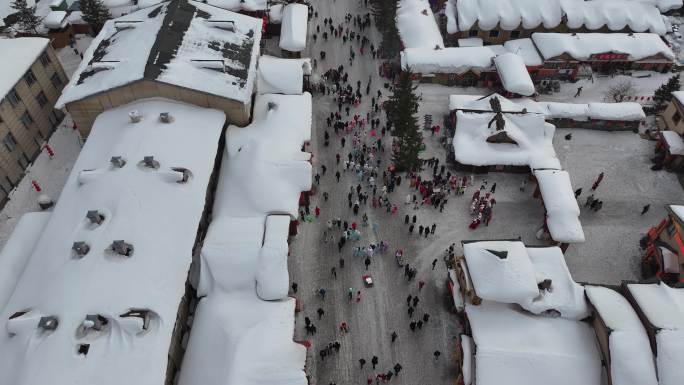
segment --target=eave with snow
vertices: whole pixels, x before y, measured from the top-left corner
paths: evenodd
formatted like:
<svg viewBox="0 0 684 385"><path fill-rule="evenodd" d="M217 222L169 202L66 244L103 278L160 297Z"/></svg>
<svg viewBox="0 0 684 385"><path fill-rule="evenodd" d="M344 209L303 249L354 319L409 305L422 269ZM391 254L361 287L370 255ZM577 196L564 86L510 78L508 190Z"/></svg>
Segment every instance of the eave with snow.
<svg viewBox="0 0 684 385"><path fill-rule="evenodd" d="M172 0L146 9L140 10L107 22L84 55L84 59L64 91L58 103L69 111L80 129L86 136L96 116L106 109L124 104L140 98L160 96L204 107L216 108L224 111L230 123L242 125L248 123L255 78L262 24L261 20L194 1L184 0Z"/></svg>

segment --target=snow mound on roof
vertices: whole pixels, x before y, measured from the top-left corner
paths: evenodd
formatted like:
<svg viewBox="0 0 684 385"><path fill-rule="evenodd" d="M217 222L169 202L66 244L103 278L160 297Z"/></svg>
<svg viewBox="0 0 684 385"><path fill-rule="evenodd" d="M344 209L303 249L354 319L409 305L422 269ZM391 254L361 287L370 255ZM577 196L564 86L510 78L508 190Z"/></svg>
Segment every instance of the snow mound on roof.
<svg viewBox="0 0 684 385"><path fill-rule="evenodd" d="M656 334L657 356L656 361L658 369L659 385L674 385L681 384L681 378L684 353L684 333L680 330L661 330Z"/></svg>
<svg viewBox="0 0 684 385"><path fill-rule="evenodd" d="M306 43L308 23L308 7L303 4L291 3L284 7L282 15L281 28L279 46L282 49L293 52L298 52L303 51L306 47Z"/></svg>
<svg viewBox="0 0 684 385"><path fill-rule="evenodd" d="M254 118L251 124L245 127L230 126L226 133L226 155L223 160L217 189L214 216L248 217L259 216L265 213L288 214L294 217L298 217L298 198L301 191L309 190L312 180L310 159L310 154L301 152L301 144L311 139L312 100L309 92L302 95L259 95L256 99L254 107Z"/></svg>
<svg viewBox="0 0 684 385"><path fill-rule="evenodd" d="M538 295L537 285L534 273L534 268L530 261L523 242L495 241L482 241L463 244L464 254L468 268L477 296L484 300L488 300L507 303L518 303L526 301L530 301Z"/></svg>
<svg viewBox="0 0 684 385"><path fill-rule="evenodd" d="M461 74L469 71L480 72L492 68L492 59L497 55L491 48L492 46L484 47L452 47L436 50L432 48L423 47L419 48L407 48L401 52L401 64L403 69L411 68L414 73L450 73Z"/></svg>
<svg viewBox="0 0 684 385"><path fill-rule="evenodd" d="M520 303L523 308L535 314L541 314L550 310L558 311L563 318L580 320L589 316L589 310L584 295L584 288L573 280L567 267L564 255L559 247L527 247L527 252L534 268L537 284L549 278L552 282L550 290L540 290L539 296L530 301Z"/></svg>
<svg viewBox="0 0 684 385"><path fill-rule="evenodd" d="M630 1L635 1L649 4L655 6L662 12L666 12L675 9L681 8L683 4L682 0L627 0ZM609 1L613 2L616 0L591 0L594 1Z"/></svg>
<svg viewBox="0 0 684 385"><path fill-rule="evenodd" d="M661 54L668 60L674 60L674 53L658 35L649 33L636 33L632 34L618 33L581 33L573 34L551 33L532 33L532 39L544 59L554 58L565 53L578 60L588 60L593 54L610 53L628 54L628 59L634 61Z"/></svg>
<svg viewBox="0 0 684 385"><path fill-rule="evenodd" d="M540 317L515 309L515 305L510 305L484 300L480 306L466 304L466 310L475 345L475 384L482 385L506 384L513 385L601 385L601 359L598 351L594 333L587 323L561 318Z"/></svg>
<svg viewBox="0 0 684 385"><path fill-rule="evenodd" d="M551 237L556 241L560 242L573 243L584 242L585 238L579 218L580 210L575 197L568 172L561 170L548 170L534 169L534 175L537 180L544 204L546 212L546 223Z"/></svg>
<svg viewBox="0 0 684 385"><path fill-rule="evenodd" d="M639 103L631 102L623 102L619 103L588 103L588 114L591 119L606 120L616 120L627 121L642 120L646 118L645 114L642 107Z"/></svg>
<svg viewBox="0 0 684 385"><path fill-rule="evenodd" d="M259 65L257 73L257 92L260 94L277 93L298 95L303 93L303 84L304 74L310 71L305 71L305 67L309 70L311 65L309 59L286 59L265 55L259 57Z"/></svg>
<svg viewBox="0 0 684 385"><path fill-rule="evenodd" d="M208 4L217 7L232 11L247 11L251 12L256 11L262 11L267 9L267 0L204 0Z"/></svg>
<svg viewBox="0 0 684 385"><path fill-rule="evenodd" d="M260 298L266 300L276 300L286 298L289 290L289 281L287 261L288 253L288 242L287 238L289 233L290 215L272 215L267 217L266 222L266 227L263 246L260 251L258 269L256 274L257 288L257 293Z"/></svg>
<svg viewBox="0 0 684 385"><path fill-rule="evenodd" d="M433 49L436 47L444 48L444 43L428 0L399 0L397 7L397 11L396 22L400 37L405 48L428 48Z"/></svg>
<svg viewBox="0 0 684 385"><path fill-rule="evenodd" d="M628 284L627 287L630 293L634 298L648 320L651 324L660 329L679 330L684 331L684 289L678 289L672 288L661 282L656 284Z"/></svg>
<svg viewBox="0 0 684 385"><path fill-rule="evenodd" d="M445 10L448 18L455 14L459 31L468 31L476 26L482 30L491 30L498 27L504 30L513 30L520 28L531 30L539 28L552 29L563 23L572 29L583 29L595 30L605 27L614 31L619 31L627 28L635 32L642 32L647 31L659 34L665 34L665 25L657 8L650 4L636 2L627 7L620 1L546 0L542 2L535 0L458 0L455 5ZM453 27L448 33L455 33Z"/></svg>
<svg viewBox="0 0 684 385"><path fill-rule="evenodd" d="M530 38L525 38L521 39L509 40L504 43L504 47L510 52L520 55L523 59L526 66L539 66L543 64L543 61L534 45L534 44Z"/></svg>
<svg viewBox="0 0 684 385"><path fill-rule="evenodd" d="M535 88L522 57L513 53L505 53L494 58L494 63L503 86L509 92L525 96L529 96L535 93Z"/></svg>
<svg viewBox="0 0 684 385"><path fill-rule="evenodd" d="M684 155L684 141L681 136L677 133L673 131L661 131L661 134L666 142L669 148L669 152L674 155Z"/></svg>

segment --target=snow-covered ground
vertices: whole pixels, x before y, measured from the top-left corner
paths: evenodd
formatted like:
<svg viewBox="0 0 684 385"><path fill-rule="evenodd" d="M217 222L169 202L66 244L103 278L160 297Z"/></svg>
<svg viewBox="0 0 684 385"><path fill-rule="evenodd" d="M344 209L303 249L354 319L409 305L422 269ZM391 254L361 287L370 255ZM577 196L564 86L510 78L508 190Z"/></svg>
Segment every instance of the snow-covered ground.
<svg viewBox="0 0 684 385"><path fill-rule="evenodd" d="M82 60L80 54L83 54L90 45L93 39L90 35L83 34L79 34L75 36L76 43L74 48L67 46L58 50L57 51L57 55L67 76L71 78L73 74ZM75 48L79 54L74 51Z"/></svg>

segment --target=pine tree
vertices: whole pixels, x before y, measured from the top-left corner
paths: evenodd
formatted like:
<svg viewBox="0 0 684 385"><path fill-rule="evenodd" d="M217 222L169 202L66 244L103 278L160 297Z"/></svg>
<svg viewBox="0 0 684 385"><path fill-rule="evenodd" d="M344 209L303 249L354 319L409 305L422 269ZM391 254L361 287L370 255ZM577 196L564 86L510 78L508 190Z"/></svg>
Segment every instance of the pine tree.
<svg viewBox="0 0 684 385"><path fill-rule="evenodd" d="M29 7L26 0L16 0L10 4L11 8L17 10L18 22L19 25L22 30L37 33L37 28L41 25L42 19L35 15L36 10L36 6Z"/></svg>
<svg viewBox="0 0 684 385"><path fill-rule="evenodd" d="M102 0L81 0L80 4L80 8L83 14L83 20L87 22L96 34L102 29L107 20L111 19L111 15Z"/></svg>
<svg viewBox="0 0 684 385"><path fill-rule="evenodd" d="M423 147L422 135L419 129L418 120L415 115L418 105L418 98L414 92L416 88L413 84L411 70L401 72L398 79L398 83L388 104L388 117L391 121L394 127L394 134L397 138L397 142L393 152L393 161L398 171L413 171L420 170L422 161L420 159L419 154Z"/></svg>
<svg viewBox="0 0 684 385"><path fill-rule="evenodd" d="M381 32L383 38L380 44L380 49L386 58L395 58L401 50L401 42L395 20L397 11L397 0L371 0L371 8L375 21L377 29Z"/></svg>
<svg viewBox="0 0 684 385"><path fill-rule="evenodd" d="M669 78L668 82L662 85L656 90L653 98L655 105L654 107L656 111L660 111L664 109L666 103L672 99L672 92L677 91L680 89L679 73Z"/></svg>

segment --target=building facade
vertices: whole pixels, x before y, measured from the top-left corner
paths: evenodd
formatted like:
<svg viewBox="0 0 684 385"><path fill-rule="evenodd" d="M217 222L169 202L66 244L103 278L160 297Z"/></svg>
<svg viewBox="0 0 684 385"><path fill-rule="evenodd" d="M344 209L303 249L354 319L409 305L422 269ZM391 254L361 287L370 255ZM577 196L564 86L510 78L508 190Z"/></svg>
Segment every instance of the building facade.
<svg viewBox="0 0 684 385"><path fill-rule="evenodd" d="M46 38L18 38L16 39L0 39L0 52L17 52L17 60L7 60L0 64L0 71L8 76L8 82L2 82L0 90L4 92L0 101L0 138L3 142L0 146L0 206L4 205L10 192L20 181L26 168L38 155L44 142L48 139L63 118L63 114L54 108L55 103L68 80L54 51Z"/></svg>

